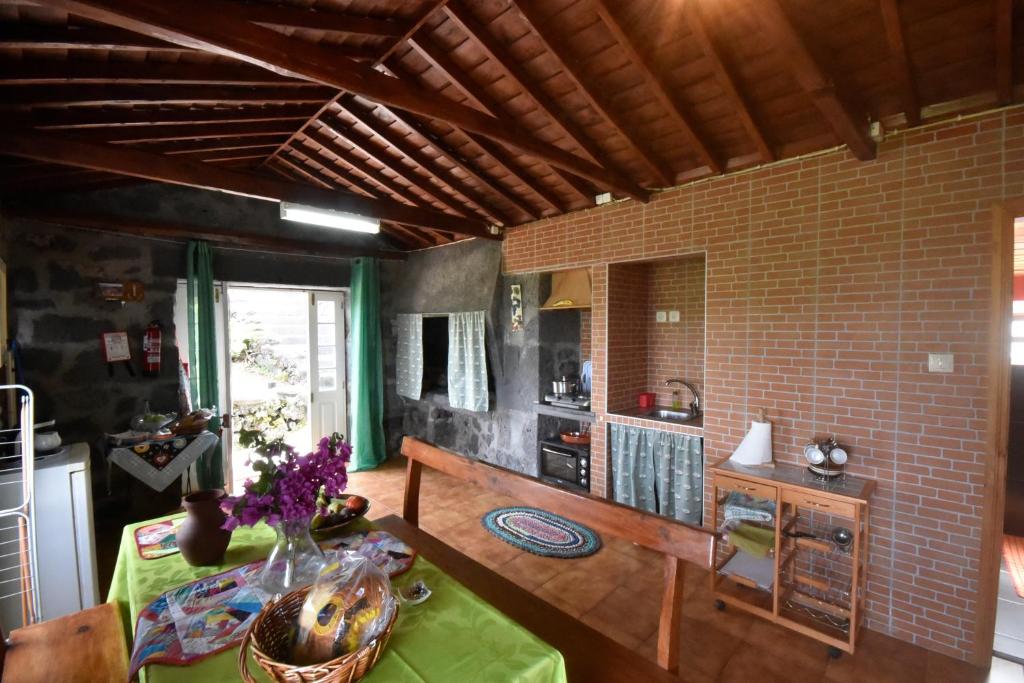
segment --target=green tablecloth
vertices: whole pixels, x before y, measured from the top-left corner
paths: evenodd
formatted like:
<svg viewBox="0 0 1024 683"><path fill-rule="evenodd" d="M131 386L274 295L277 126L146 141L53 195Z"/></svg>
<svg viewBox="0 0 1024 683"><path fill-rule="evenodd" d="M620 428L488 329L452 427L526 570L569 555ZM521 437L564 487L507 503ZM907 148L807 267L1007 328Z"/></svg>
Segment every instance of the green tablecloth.
<svg viewBox="0 0 1024 683"><path fill-rule="evenodd" d="M565 683L566 677L562 655L423 558L418 556L412 569L394 581L398 587L422 578L432 590L432 597L420 606L403 607L387 648L374 670L363 679L366 683L488 683ZM208 575L266 557L275 533L267 526L235 529L223 566L199 568L189 567L179 554L146 561L138 556L133 533L137 527L157 521L152 520L125 528L107 601L118 603L126 624L129 651L136 618L140 610L163 592ZM184 667L149 664L140 674L141 680L150 683L175 682L204 683L241 680L237 668L237 649L232 649ZM260 680L266 676L250 658L250 668Z"/></svg>

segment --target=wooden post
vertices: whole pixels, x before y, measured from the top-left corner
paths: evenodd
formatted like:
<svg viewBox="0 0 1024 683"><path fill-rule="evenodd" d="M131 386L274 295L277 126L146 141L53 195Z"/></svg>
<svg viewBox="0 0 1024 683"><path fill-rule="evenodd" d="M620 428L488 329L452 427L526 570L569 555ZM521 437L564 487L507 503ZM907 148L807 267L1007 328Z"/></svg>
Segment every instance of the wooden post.
<svg viewBox="0 0 1024 683"><path fill-rule="evenodd" d="M409 523L418 527L418 504L420 484L422 468L422 463L410 457L407 462L407 471L403 505L403 518Z"/></svg>
<svg viewBox="0 0 1024 683"><path fill-rule="evenodd" d="M659 624L657 652L657 664L670 673L677 673L679 664L680 640L679 634L682 611L682 598L684 586L685 568L682 559L669 555L664 556L664 586Z"/></svg>

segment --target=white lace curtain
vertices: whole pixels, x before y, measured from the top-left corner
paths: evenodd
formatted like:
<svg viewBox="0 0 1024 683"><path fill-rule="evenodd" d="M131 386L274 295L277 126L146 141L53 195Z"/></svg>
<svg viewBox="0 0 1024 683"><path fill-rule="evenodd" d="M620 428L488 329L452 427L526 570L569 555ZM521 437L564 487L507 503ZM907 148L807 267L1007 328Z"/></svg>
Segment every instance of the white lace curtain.
<svg viewBox="0 0 1024 683"><path fill-rule="evenodd" d="M488 409L488 387L486 363L485 330L485 315L483 311L454 313L449 314L448 389L450 407L486 413Z"/></svg>
<svg viewBox="0 0 1024 683"><path fill-rule="evenodd" d="M396 391L398 395L417 400L421 397L423 370L423 347L422 340L423 316L419 314L399 314L396 318L397 347L396 358Z"/></svg>

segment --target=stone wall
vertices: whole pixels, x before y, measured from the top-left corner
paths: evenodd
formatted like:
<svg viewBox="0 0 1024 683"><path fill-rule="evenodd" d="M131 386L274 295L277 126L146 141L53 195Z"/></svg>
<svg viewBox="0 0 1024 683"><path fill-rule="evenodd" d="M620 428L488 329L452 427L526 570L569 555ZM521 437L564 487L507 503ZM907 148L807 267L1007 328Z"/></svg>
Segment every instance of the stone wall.
<svg viewBox="0 0 1024 683"><path fill-rule="evenodd" d="M403 434L413 435L449 449L531 475L536 475L537 418L533 408L542 389L539 379L539 346L541 327L537 308L548 292L542 290L542 277L535 274L507 277L500 275L501 244L483 240L469 240L446 247L416 252L405 263L385 263L382 267L382 329L385 366L386 430L390 451L398 451ZM446 396L430 395L417 402L395 394L395 337L391 327L396 313L445 313L476 310L487 310L488 361L493 377L491 409L485 414L449 408ZM524 308L524 327L518 332L511 331L510 285L521 284Z"/></svg>

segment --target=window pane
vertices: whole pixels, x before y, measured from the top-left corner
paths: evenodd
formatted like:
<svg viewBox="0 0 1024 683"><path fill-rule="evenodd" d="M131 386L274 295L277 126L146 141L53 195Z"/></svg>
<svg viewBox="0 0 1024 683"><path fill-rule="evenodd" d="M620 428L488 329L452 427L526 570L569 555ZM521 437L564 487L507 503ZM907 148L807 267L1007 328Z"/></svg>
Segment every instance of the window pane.
<svg viewBox="0 0 1024 683"><path fill-rule="evenodd" d="M330 323L328 324L317 324L317 340L318 344L323 346L336 344L336 338L335 323Z"/></svg>
<svg viewBox="0 0 1024 683"><path fill-rule="evenodd" d="M335 323L335 309L334 302L330 301L317 301L317 323Z"/></svg>
<svg viewBox="0 0 1024 683"><path fill-rule="evenodd" d="M1011 343L1011 363L1014 365L1024 365L1024 342L1015 341Z"/></svg>
<svg viewBox="0 0 1024 683"><path fill-rule="evenodd" d="M1019 338L1024 338L1024 320L1014 320L1011 324L1011 336L1016 339Z"/></svg>
<svg viewBox="0 0 1024 683"><path fill-rule="evenodd" d="M336 347L332 345L333 346L318 346L318 369L331 369L336 367Z"/></svg>
<svg viewBox="0 0 1024 683"><path fill-rule="evenodd" d="M318 391L326 391L333 390L337 387L336 374L336 370L332 368L330 369L325 369L321 368L318 373Z"/></svg>
<svg viewBox="0 0 1024 683"><path fill-rule="evenodd" d="M1014 300L1013 303L1012 311L1014 315L1020 315L1024 314L1024 300Z"/></svg>

